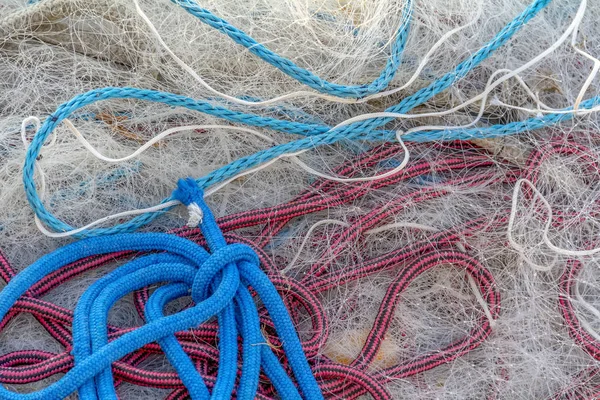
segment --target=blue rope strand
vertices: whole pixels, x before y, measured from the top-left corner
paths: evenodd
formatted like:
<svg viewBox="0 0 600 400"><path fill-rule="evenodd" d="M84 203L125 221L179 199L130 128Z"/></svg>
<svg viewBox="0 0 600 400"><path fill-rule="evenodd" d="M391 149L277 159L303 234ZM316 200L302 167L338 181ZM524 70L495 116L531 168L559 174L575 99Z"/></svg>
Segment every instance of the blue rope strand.
<svg viewBox="0 0 600 400"><path fill-rule="evenodd" d="M293 62L273 52L241 30L207 10L202 8L193 0L171 0L176 4L180 6L206 24L228 36L235 42L247 48L250 52L296 80L320 92L344 98L358 98L377 93L386 88L397 72L401 63L401 57L407 42L410 25L413 13L413 0L408 0L404 6L401 25L396 33L396 37L392 45L391 54L387 61L384 69L376 79L369 84L354 86L349 86L332 83L322 79L306 69L300 67Z"/></svg>
<svg viewBox="0 0 600 400"><path fill-rule="evenodd" d="M210 398L210 394L202 377L197 371L193 362L186 354L180 344L174 336L169 336L158 341L168 360L177 372L188 392L192 400L202 400ZM153 321L162 318L164 306L171 301L189 294L189 286L180 283L159 287L150 297L145 307L145 316L148 321Z"/></svg>
<svg viewBox="0 0 600 400"><path fill-rule="evenodd" d="M108 335L107 326L108 312L117 301L129 293L146 286L166 281L191 283L197 270L191 266L183 264L172 264L160 263L132 272L122 279L109 283L101 292L92 305L90 318L91 326L92 352L97 352L108 344ZM99 399L117 400L113 376L111 368L105 368L95 379Z"/></svg>
<svg viewBox="0 0 600 400"><path fill-rule="evenodd" d="M216 316L219 324L220 363L215 386L210 394L212 399L227 399L232 397L238 370L238 324L242 339L242 370L238 396L242 399L252 399L256 393L261 365L269 377L274 376L274 384L281 398L298 399L302 397L311 400L321 400L323 396L311 371L292 321L282 300L270 280L260 269L258 257L250 247L240 244L227 245L210 210L203 201L202 192L191 178L181 182L175 193L184 204L196 203L203 211L202 232L209 245L210 253L192 241L169 234L149 233L123 234L90 238L65 246L41 258L12 279L0 293L0 318L4 318L16 301L34 284L48 274L68 264L89 256L119 251L154 252L124 264L91 285L81 297L75 309L73 325L73 345L74 367L60 379L41 391L24 394L11 392L0 386L0 399L21 400L63 399L77 390L84 399L117 399L110 364L151 342L158 342L194 399L208 399L209 392L202 378L175 338L174 333L195 327ZM152 294L146 306L147 323L137 329L109 342L107 324L109 309L125 295L146 285L168 282ZM272 319L298 386L296 387L268 346L260 345L262 338L256 305L246 286L252 286ZM163 309L168 302L190 294L195 305L174 315L164 316Z"/></svg>
<svg viewBox="0 0 600 400"><path fill-rule="evenodd" d="M235 324L235 315L232 304L228 304L225 309L220 312L218 316L219 328L219 354L218 379L213 390L212 399L225 399L232 398L237 372L237 368L231 368L232 365L237 366L238 355L237 338L237 328ZM227 267L233 268L232 264Z"/></svg>
<svg viewBox="0 0 600 400"><path fill-rule="evenodd" d="M286 393L285 400L302 400L302 399L295 386L283 367L281 365L278 358L268 346L261 346L261 365L265 373L269 378L278 393Z"/></svg>

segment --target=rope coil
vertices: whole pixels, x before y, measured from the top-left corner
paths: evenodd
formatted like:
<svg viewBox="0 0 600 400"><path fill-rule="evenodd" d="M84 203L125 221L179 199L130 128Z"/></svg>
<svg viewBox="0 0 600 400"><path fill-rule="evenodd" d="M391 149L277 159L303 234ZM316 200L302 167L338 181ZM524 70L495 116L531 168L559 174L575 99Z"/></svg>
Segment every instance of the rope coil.
<svg viewBox="0 0 600 400"><path fill-rule="evenodd" d="M253 399L257 391L261 366L281 397L293 399L322 399L322 394L308 364L289 314L275 287L259 267L259 258L251 248L243 244L228 245L193 180L180 180L176 195L186 205L194 203L202 210L203 218L201 229L212 253L208 253L200 246L190 240L167 234L149 233L126 234L87 239L71 244L43 257L12 279L0 295L0 315L3 319L14 304L38 281L65 265L90 256L118 251L160 251L134 259L95 282L80 298L73 316L73 368L59 381L40 391L28 394L17 394L0 387L0 399L62 399L78 389L81 399L117 399L111 364L139 348L157 341L178 374L193 399L230 398L235 389L238 398ZM174 335L199 325L217 316L219 343L219 370L211 395L201 375ZM160 282L169 282L151 294L145 309L147 324L109 342L108 313L113 304L129 292ZM298 389L269 346L265 346L260 328L259 315L247 286L251 286L261 299L271 318L282 343L290 367L298 385ZM192 294L195 305L174 315L164 316L163 309L169 301ZM238 333L242 338L242 366L238 385Z"/></svg>

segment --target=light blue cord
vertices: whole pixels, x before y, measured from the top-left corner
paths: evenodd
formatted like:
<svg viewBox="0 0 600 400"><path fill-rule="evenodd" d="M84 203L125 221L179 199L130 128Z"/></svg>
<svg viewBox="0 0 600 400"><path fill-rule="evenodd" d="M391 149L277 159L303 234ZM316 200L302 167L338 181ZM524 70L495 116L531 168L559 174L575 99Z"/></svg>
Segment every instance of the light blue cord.
<svg viewBox="0 0 600 400"><path fill-rule="evenodd" d="M232 110L220 106L174 94L136 88L102 88L80 95L63 104L45 121L28 148L23 173L23 181L28 201L38 217L57 233L75 229L57 218L45 208L37 193L34 181L35 161L44 142L61 121L80 108L98 101L117 98L143 100L162 103L175 107L182 107L215 116L233 122L307 136L301 139L269 148L239 159L200 178L196 182L203 189L228 179L246 170L284 154L331 144L344 140L357 141L393 141L396 133L381 128L393 120L392 118L378 118L362 121L333 130L329 126L288 121ZM454 71L447 73L431 84L385 111L404 114L443 91L465 76L476 66L491 55L495 50L504 44L526 23L543 9L551 0L536 0L505 27L487 44L456 67ZM552 125L572 118L572 114L547 114L547 115L509 124L478 128L420 132L404 136L405 140L413 141L448 140L503 136ZM153 220L169 209L140 215L124 223L108 228L88 229L73 236L84 237L133 231ZM239 31L216 17L208 17L204 10L202 16L212 21L214 26L229 34L242 35ZM581 103L580 109L588 109L598 104L598 96ZM172 195L161 203L174 200Z"/></svg>
<svg viewBox="0 0 600 400"><path fill-rule="evenodd" d="M228 36L235 42L247 48L250 52L296 80L320 92L344 98L358 98L377 93L386 88L397 72L401 63L401 57L407 42L409 28L413 13L413 0L408 0L403 8L402 23L397 32L395 40L392 44L391 53L384 69L372 83L356 86L347 86L326 81L307 70L298 66L294 62L275 53L262 44L258 42L244 32L199 6L195 0L171 0L206 24Z"/></svg>
<svg viewBox="0 0 600 400"><path fill-rule="evenodd" d="M208 399L209 392L202 378L175 338L174 334L197 326L218 315L220 358L216 384L209 396L213 399L228 399L232 397L238 369L238 326L243 340L241 377L237 394L240 399L253 399L256 393L261 366L273 382L281 398L292 399L304 399L319 400L323 397L307 361L293 323L282 300L270 280L260 269L258 255L249 247L242 244L227 245L210 210L203 201L203 195L193 179L181 180L175 194L185 205L196 203L203 212L201 229L210 249L210 254L194 242L174 235L155 233L138 233L89 238L65 246L41 258L12 279L0 293L0 319L4 318L16 301L34 284L48 274L68 264L89 256L119 251L155 252L130 261L97 281L82 295L75 309L73 325L73 345L74 367L60 379L41 391L24 394L11 392L0 385L0 400L62 399L78 390L81 399L117 399L111 368L112 363L151 342L158 342L194 399ZM109 311L120 298L137 289L161 282L168 283L152 294L146 306L147 324L108 342L107 318ZM264 345L256 306L246 286L252 286L271 318L298 386L296 387L268 346ZM191 294L195 305L174 315L164 316L163 309L168 302Z"/></svg>
<svg viewBox="0 0 600 400"><path fill-rule="evenodd" d="M261 364L261 347L266 346L264 338L260 329L260 321L258 312L256 309L254 301L250 293L246 287L240 286L236 298L236 311L237 322L243 339L242 358L242 371L240 381L237 392L237 398L244 399L253 400L258 389Z"/></svg>

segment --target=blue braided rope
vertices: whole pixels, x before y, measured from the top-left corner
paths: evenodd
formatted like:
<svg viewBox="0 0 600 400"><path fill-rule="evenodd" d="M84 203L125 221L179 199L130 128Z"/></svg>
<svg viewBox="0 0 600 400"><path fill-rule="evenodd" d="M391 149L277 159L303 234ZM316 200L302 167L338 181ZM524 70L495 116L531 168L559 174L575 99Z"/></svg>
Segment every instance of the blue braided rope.
<svg viewBox="0 0 600 400"><path fill-rule="evenodd" d="M196 369L193 362L185 353L182 347L174 336L168 336L158 341L160 345L166 355L168 360L177 372L192 399L206 399L211 396L201 376ZM165 305L171 301L185 296L189 294L189 289L186 284L176 283L158 288L152 295L146 305L145 310L146 321L152 321L157 320L164 316L163 311Z"/></svg>
<svg viewBox="0 0 600 400"><path fill-rule="evenodd" d="M94 90L78 96L63 104L46 120L35 136L27 152L23 173L24 188L29 202L38 217L48 226L58 232L73 230L71 226L57 218L45 208L38 195L33 178L36 159L44 142L60 122L81 107L98 101L117 98L136 99L163 103L171 106L182 107L215 116L230 121L295 134L303 135L307 137L269 148L239 159L196 180L197 184L204 189L272 159L287 153L333 144L342 140L385 141L394 140L395 133L381 128L394 119L378 118L362 121L333 130L329 126L288 121L232 110L205 102L174 94L136 88L104 88ZM386 110L390 112L406 113L449 87L464 76L506 42L526 23L541 11L551 0L536 0L498 33L490 42L457 66L455 70L444 75L433 83ZM422 142L430 140L501 136L549 126L571 118L573 115L556 113L515 123L479 128L421 132L407 135L403 139ZM134 231L169 210L140 215L124 223L112 227L87 230L73 236L82 237ZM599 103L596 97L581 103L581 108L590 108ZM171 196L161 202L165 203L175 198Z"/></svg>
<svg viewBox="0 0 600 400"><path fill-rule="evenodd" d="M204 214L201 229L209 245L210 253L192 241L172 235L157 233L135 233L89 238L65 246L41 258L17 275L0 293L0 319L5 317L16 301L34 284L48 274L68 264L89 256L119 251L154 252L135 259L117 268L94 283L81 297L74 312L73 329L73 345L74 367L55 383L40 391L26 394L11 392L0 385L0 399L21 400L63 399L77 390L81 399L117 399L111 368L113 362L151 342L158 342L181 378L193 399L232 399L238 368L238 331L242 338L242 368L240 381L237 387L237 398L251 400L256 394L261 367L273 383L281 398L319 400L323 397L308 364L295 328L284 304L271 281L260 268L258 256L250 247L242 244L227 245L210 210L203 201L203 195L193 179L181 180L175 193L182 202L198 204ZM176 332L196 327L214 316L218 317L220 357L216 385L210 393L199 373L174 336ZM120 298L146 285L168 283L152 293L145 310L148 323L109 342L107 324L108 312ZM247 286L252 287L270 315L298 387L285 372L279 360L263 342L258 312ZM163 310L167 302L191 294L195 305L174 315L164 316Z"/></svg>
<svg viewBox="0 0 600 400"><path fill-rule="evenodd" d="M250 52L296 80L320 92L344 98L358 98L379 92L387 87L397 72L401 63L401 58L407 42L410 25L413 13L413 0L408 0L404 6L401 25L396 33L396 37L392 44L391 53L382 72L374 81L368 84L349 86L329 82L300 67L290 60L280 56L252 38L247 34L209 11L200 7L195 0L171 0L176 4L180 6L203 22L231 38L235 42L247 48Z"/></svg>

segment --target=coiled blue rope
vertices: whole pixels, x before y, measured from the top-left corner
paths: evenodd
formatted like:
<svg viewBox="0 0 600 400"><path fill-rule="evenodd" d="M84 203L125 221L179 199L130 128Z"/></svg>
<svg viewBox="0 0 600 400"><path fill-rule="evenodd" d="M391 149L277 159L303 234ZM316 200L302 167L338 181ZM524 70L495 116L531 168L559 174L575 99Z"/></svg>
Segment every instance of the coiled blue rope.
<svg viewBox="0 0 600 400"><path fill-rule="evenodd" d="M102 88L82 94L61 105L44 123L33 139L28 149L23 170L23 182L28 201L40 220L55 231L60 232L74 230L70 225L58 219L46 209L38 195L33 178L36 160L43 144L58 124L76 110L98 101L118 98L143 100L162 103L176 107L182 107L215 116L229 121L306 136L301 139L272 147L234 161L195 181L203 189L230 178L246 170L284 154L336 143L341 140L388 141L394 140L395 133L381 128L390 122L392 118L378 118L362 121L333 130L327 125L294 122L231 110L225 107L175 94L135 88ZM551 0L536 0L498 33L493 39L450 72L385 111L404 114L450 87L504 44L525 24L542 10ZM572 118L571 114L556 113L508 124L479 128L436 131L426 131L404 136L403 140L424 141L443 139L448 140L503 136L552 125ZM139 215L124 223L108 228L89 229L73 235L77 238L134 231L161 215L164 211ZM236 37L243 35L221 19L209 17L205 9L202 15L226 33L236 32ZM580 109L588 109L600 104L600 97L595 97L580 103ZM165 203L175 198L171 196L161 202Z"/></svg>
<svg viewBox="0 0 600 400"><path fill-rule="evenodd" d="M283 302L272 283L260 268L258 256L250 247L242 244L227 244L211 212L203 200L203 195L193 179L180 180L174 195L185 205L196 204L202 211L201 229L211 253L192 241L169 234L151 233L122 234L85 239L61 248L43 257L17 275L0 293L0 320L4 317L17 300L34 284L46 275L67 264L92 255L121 251L155 252L134 259L95 282L81 297L74 312L73 329L73 345L74 367L59 380L41 391L25 394L13 393L0 386L0 398L13 400L38 399L61 399L78 390L81 399L117 399L110 364L149 343L157 341L178 373L193 399L229 399L237 388L237 398L252 400L256 394L261 367L283 399L323 399L322 395L308 364L294 326ZM216 384L210 394L201 376L174 336L176 332L196 327L214 316L218 318L219 330L219 367ZM147 324L112 341L108 341L107 319L109 310L121 298L137 288L168 281L151 295L145 310ZM258 312L247 286L252 286L270 315L281 341L298 388L287 374L269 346L265 344L260 328ZM191 294L195 305L174 315L164 316L163 309L168 302ZM238 368L238 333L242 338L242 369L239 384L235 387Z"/></svg>

